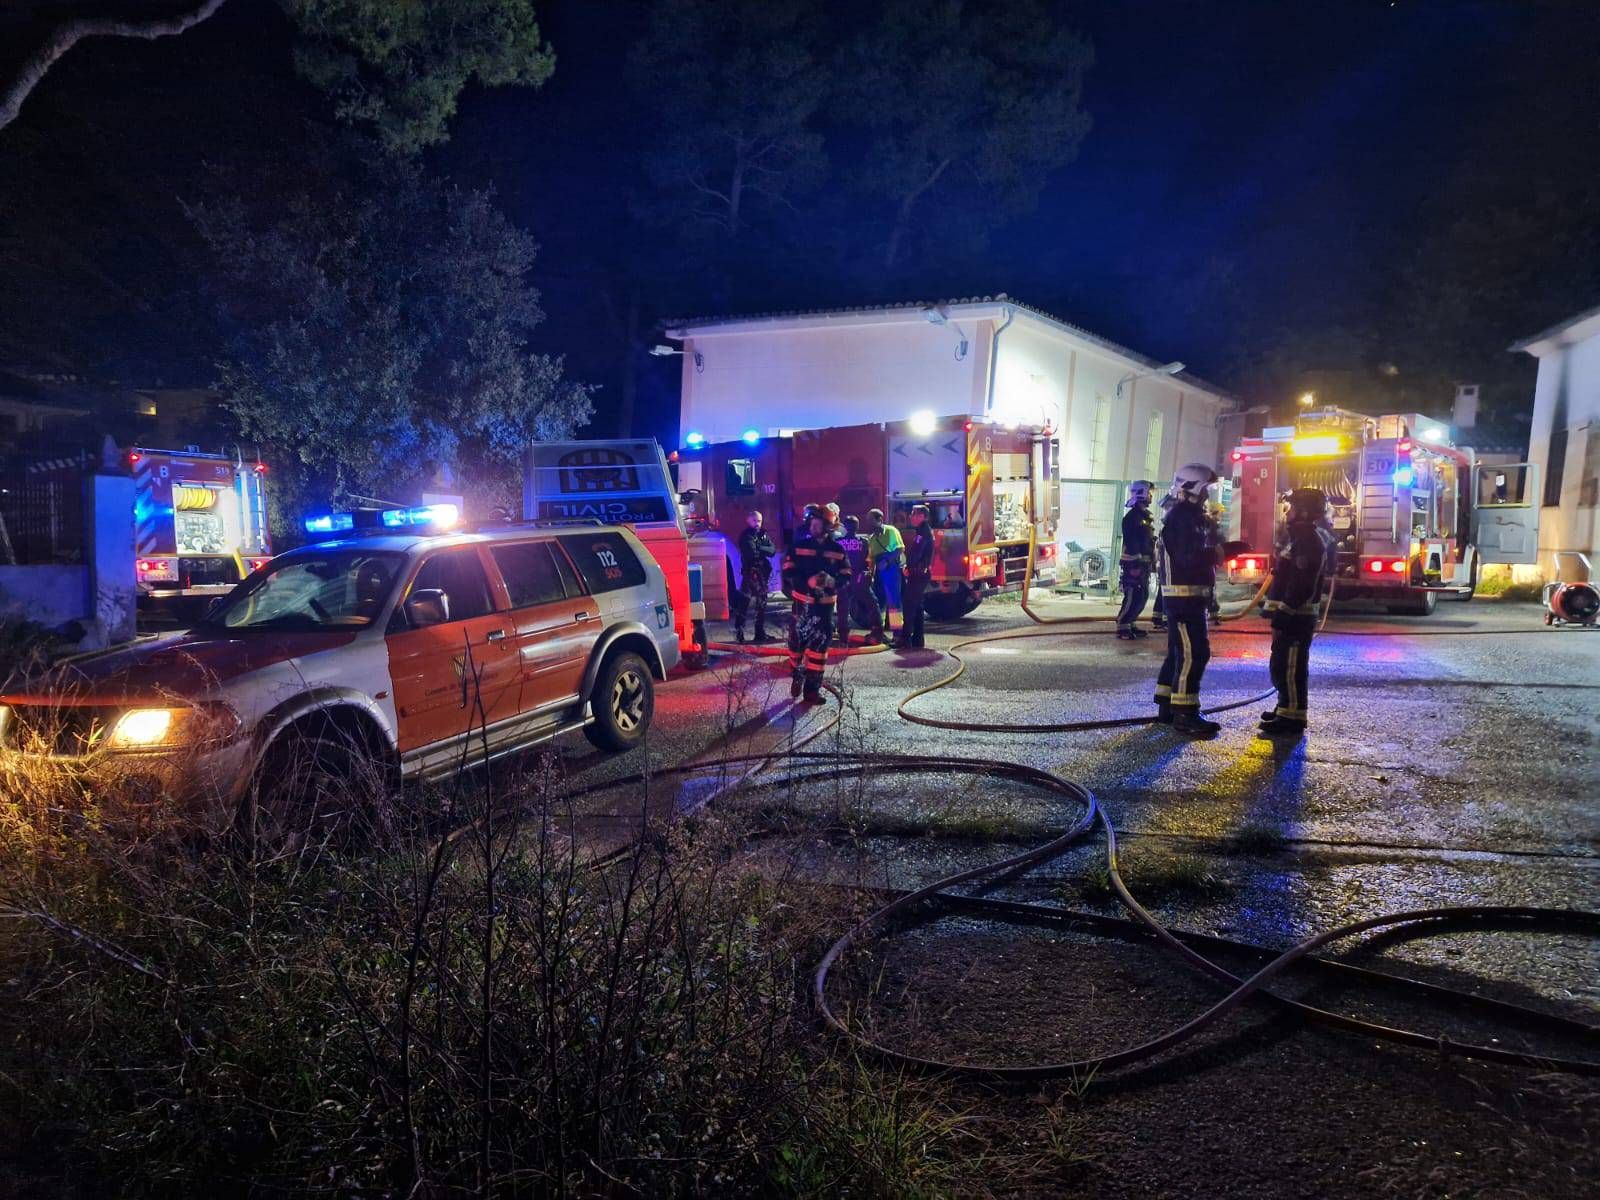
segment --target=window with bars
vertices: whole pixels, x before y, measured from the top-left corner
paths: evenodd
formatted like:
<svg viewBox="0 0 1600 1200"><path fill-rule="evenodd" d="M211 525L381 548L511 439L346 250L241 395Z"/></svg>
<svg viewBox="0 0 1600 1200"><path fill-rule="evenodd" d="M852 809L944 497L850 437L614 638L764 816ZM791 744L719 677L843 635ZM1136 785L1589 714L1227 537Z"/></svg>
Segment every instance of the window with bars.
<svg viewBox="0 0 1600 1200"><path fill-rule="evenodd" d="M1147 434L1144 465L1144 477L1153 481L1161 478L1161 458L1164 434L1164 413L1158 411L1152 414Z"/></svg>
<svg viewBox="0 0 1600 1200"><path fill-rule="evenodd" d="M1092 477L1103 477L1108 467L1111 406L1109 400L1103 396L1097 396L1091 443L1091 468L1090 473Z"/></svg>

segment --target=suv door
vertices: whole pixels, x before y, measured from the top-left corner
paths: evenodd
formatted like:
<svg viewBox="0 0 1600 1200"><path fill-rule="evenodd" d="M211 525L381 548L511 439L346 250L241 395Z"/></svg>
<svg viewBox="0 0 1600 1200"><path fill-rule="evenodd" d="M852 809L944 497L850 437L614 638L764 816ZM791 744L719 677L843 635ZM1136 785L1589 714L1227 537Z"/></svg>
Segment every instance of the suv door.
<svg viewBox="0 0 1600 1200"><path fill-rule="evenodd" d="M398 747L402 755L450 740L516 715L519 710L520 690L514 640L508 636L509 614L497 611L488 573L477 545L445 548L426 555L406 589L386 637L398 727ZM411 600L428 589L444 592L449 607L444 619L424 624L407 613Z"/></svg>
<svg viewBox="0 0 1600 1200"><path fill-rule="evenodd" d="M551 538L540 540L498 542L488 548L506 588L521 685L520 712L531 713L577 701L581 677L602 628L598 604L585 594L565 553Z"/></svg>

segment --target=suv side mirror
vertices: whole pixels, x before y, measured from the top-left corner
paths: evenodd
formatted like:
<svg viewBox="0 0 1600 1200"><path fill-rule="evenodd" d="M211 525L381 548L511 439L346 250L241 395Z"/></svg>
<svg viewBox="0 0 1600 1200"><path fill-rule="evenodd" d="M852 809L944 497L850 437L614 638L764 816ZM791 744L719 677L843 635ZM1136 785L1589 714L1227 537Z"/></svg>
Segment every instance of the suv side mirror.
<svg viewBox="0 0 1600 1200"><path fill-rule="evenodd" d="M405 603L406 618L413 627L419 628L448 622L450 620L448 595L443 589L418 589L409 596Z"/></svg>

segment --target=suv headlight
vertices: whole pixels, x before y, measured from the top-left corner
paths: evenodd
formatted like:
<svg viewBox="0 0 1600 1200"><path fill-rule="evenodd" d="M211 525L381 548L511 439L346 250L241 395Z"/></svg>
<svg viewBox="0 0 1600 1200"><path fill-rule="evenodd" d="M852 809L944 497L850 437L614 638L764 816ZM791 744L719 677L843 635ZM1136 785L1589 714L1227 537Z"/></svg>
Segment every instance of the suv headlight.
<svg viewBox="0 0 1600 1200"><path fill-rule="evenodd" d="M153 707L129 709L118 718L107 740L108 748L126 750L147 749L225 740L237 732L241 722L231 708L220 703L200 706Z"/></svg>

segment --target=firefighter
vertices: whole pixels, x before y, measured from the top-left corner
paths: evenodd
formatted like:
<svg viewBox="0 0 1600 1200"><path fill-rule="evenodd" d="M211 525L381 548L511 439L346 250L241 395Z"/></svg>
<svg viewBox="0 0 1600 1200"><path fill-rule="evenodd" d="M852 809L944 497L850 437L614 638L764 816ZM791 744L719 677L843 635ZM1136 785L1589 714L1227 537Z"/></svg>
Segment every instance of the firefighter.
<svg viewBox="0 0 1600 1200"><path fill-rule="evenodd" d="M1174 502L1159 534L1168 565L1163 601L1168 628L1168 652L1158 677L1155 698L1159 722L1172 724L1175 731L1191 737L1213 737L1221 726L1200 714L1200 682L1210 654L1207 617L1221 548L1220 531L1204 509L1208 489L1218 479L1215 471L1203 464L1189 464L1177 471L1170 494Z"/></svg>
<svg viewBox="0 0 1600 1200"><path fill-rule="evenodd" d="M1147 631L1137 628L1136 622L1149 596L1155 546L1154 522L1150 512L1154 484L1146 479L1130 482L1121 528L1122 544L1120 585L1123 595L1123 602L1117 618L1117 637L1122 640L1132 640L1149 636Z"/></svg>
<svg viewBox="0 0 1600 1200"><path fill-rule="evenodd" d="M895 647L902 649L919 649L924 647L924 621L923 600L931 575L935 535L929 520L929 510L925 504L912 507L905 543L906 569L902 633Z"/></svg>
<svg viewBox="0 0 1600 1200"><path fill-rule="evenodd" d="M1270 665L1272 682L1278 693L1277 707L1263 715L1259 732L1264 736L1302 737L1307 725L1307 689L1309 652L1320 614L1320 603L1329 562L1336 543L1324 526L1328 507L1325 494L1317 488L1298 488L1289 495L1287 520L1276 547L1276 563L1263 607L1273 629Z"/></svg>
<svg viewBox="0 0 1600 1200"><path fill-rule="evenodd" d="M1167 567L1165 551L1160 538L1156 537L1154 541L1154 560L1155 596L1152 608L1152 629L1164 633L1167 627L1165 614L1164 595ZM1160 504L1163 522L1170 513L1174 502L1170 494L1162 497Z"/></svg>
<svg viewBox="0 0 1600 1200"><path fill-rule="evenodd" d="M842 518L843 533L836 538L840 548L845 553L848 566L838 583L837 610L838 635L841 646L848 646L850 625L857 614L856 605L863 611L869 603L871 610L869 644L881 643L883 639L881 617L872 590L869 573L867 539L858 534L859 519L851 514Z"/></svg>
<svg viewBox="0 0 1600 1200"><path fill-rule="evenodd" d="M820 505L808 505L804 511L804 526L784 560L783 583L791 603L787 642L791 672L791 697L803 697L807 703L823 703L820 690L828 647L834 630L835 581L848 569L845 555L832 536L828 514Z"/></svg>
<svg viewBox="0 0 1600 1200"><path fill-rule="evenodd" d="M777 550L763 526L763 513L753 509L747 516L745 529L740 532L737 543L740 559L741 579L735 611L734 630L737 644L745 644L744 627L747 616L754 616L753 640L757 644L766 644L776 640L766 633L765 624L771 573L771 557Z"/></svg>

